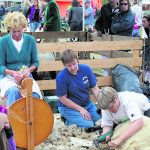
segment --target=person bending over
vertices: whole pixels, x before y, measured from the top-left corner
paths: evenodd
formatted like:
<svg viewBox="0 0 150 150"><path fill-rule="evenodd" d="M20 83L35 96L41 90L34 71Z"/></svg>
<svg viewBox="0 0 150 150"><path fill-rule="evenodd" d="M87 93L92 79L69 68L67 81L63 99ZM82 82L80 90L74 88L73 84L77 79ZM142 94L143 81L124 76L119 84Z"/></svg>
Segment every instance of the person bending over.
<svg viewBox="0 0 150 150"><path fill-rule="evenodd" d="M108 136L106 137L106 141L110 141L109 140L111 141L108 143L111 148L116 148L118 147L129 138L139 131L143 126L144 124L143 119L143 115L150 117L150 104L147 97L144 95L139 93L124 91L126 92L118 92L114 89L110 87L103 87L99 92L97 97L98 105L99 108L102 109L102 123L101 125L103 129L102 135L108 132L113 130L113 128L114 124L118 124L125 121L129 120L131 121L131 125L126 129L126 131L117 138L113 140L111 140L110 136Z"/></svg>

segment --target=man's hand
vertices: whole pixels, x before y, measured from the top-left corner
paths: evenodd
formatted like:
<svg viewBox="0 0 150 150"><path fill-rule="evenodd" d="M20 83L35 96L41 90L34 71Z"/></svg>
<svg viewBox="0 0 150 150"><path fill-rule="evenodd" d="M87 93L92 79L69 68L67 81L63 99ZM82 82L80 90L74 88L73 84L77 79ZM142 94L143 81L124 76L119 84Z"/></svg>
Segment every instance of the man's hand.
<svg viewBox="0 0 150 150"><path fill-rule="evenodd" d="M30 75L30 69L29 68L25 70L24 75L23 73L24 78L28 78Z"/></svg>
<svg viewBox="0 0 150 150"><path fill-rule="evenodd" d="M110 149L114 149L119 147L122 143L122 140L118 138L117 138L113 140L108 143L108 144L110 147Z"/></svg>
<svg viewBox="0 0 150 150"><path fill-rule="evenodd" d="M91 120L91 116L89 112L85 109L82 107L79 111L84 119L89 120Z"/></svg>

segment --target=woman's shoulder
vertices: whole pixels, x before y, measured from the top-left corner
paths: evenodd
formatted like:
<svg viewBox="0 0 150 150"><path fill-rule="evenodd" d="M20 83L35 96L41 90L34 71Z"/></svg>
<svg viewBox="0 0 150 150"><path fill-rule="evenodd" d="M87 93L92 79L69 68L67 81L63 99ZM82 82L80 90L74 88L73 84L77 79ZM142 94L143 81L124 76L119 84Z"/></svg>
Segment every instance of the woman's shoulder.
<svg viewBox="0 0 150 150"><path fill-rule="evenodd" d="M34 40L35 40L33 36L26 33L23 33L23 37L27 39Z"/></svg>
<svg viewBox="0 0 150 150"><path fill-rule="evenodd" d="M6 40L10 38L10 33L7 34L2 37L0 37L0 41L4 42Z"/></svg>

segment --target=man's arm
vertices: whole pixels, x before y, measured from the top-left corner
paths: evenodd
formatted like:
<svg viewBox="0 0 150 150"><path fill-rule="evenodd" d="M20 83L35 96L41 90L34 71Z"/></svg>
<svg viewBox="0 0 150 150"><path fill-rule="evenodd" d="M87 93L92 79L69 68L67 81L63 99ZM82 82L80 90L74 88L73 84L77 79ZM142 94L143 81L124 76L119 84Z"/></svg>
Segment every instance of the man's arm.
<svg viewBox="0 0 150 150"><path fill-rule="evenodd" d="M112 127L110 126L104 126L103 129L102 135L110 131L112 131Z"/></svg>
<svg viewBox="0 0 150 150"><path fill-rule="evenodd" d="M96 85L95 87L91 88L91 90L95 98L96 100L98 95L99 89L100 88Z"/></svg>
<svg viewBox="0 0 150 150"><path fill-rule="evenodd" d="M127 128L126 132L125 132L118 137L117 139L113 140L109 143L109 146L112 148L116 148L124 142L129 138L139 131L143 126L144 124L143 118L139 118L141 119L138 119L131 123L131 125Z"/></svg>

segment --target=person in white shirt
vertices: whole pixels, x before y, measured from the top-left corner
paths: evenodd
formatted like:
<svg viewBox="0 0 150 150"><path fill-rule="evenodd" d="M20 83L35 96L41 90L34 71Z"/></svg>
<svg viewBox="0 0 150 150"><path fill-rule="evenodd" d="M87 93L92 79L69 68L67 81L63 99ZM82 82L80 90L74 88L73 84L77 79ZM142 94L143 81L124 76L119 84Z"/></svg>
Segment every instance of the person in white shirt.
<svg viewBox="0 0 150 150"><path fill-rule="evenodd" d="M99 91L97 99L98 103L98 107L102 110L102 123L101 125L103 129L102 135L108 132L113 130L113 128L114 124L118 124L125 121L130 120L131 122L131 124L127 130L117 138L113 140L112 141L110 136L108 136L106 137L106 141L110 141L109 140L111 141L108 143L111 148L116 148L126 141L126 140L132 136L142 128L144 124L143 117L143 115L150 117L150 104L147 97L144 95L140 93L131 92L127 91L123 92L118 92L114 89L110 87L104 87Z"/></svg>

